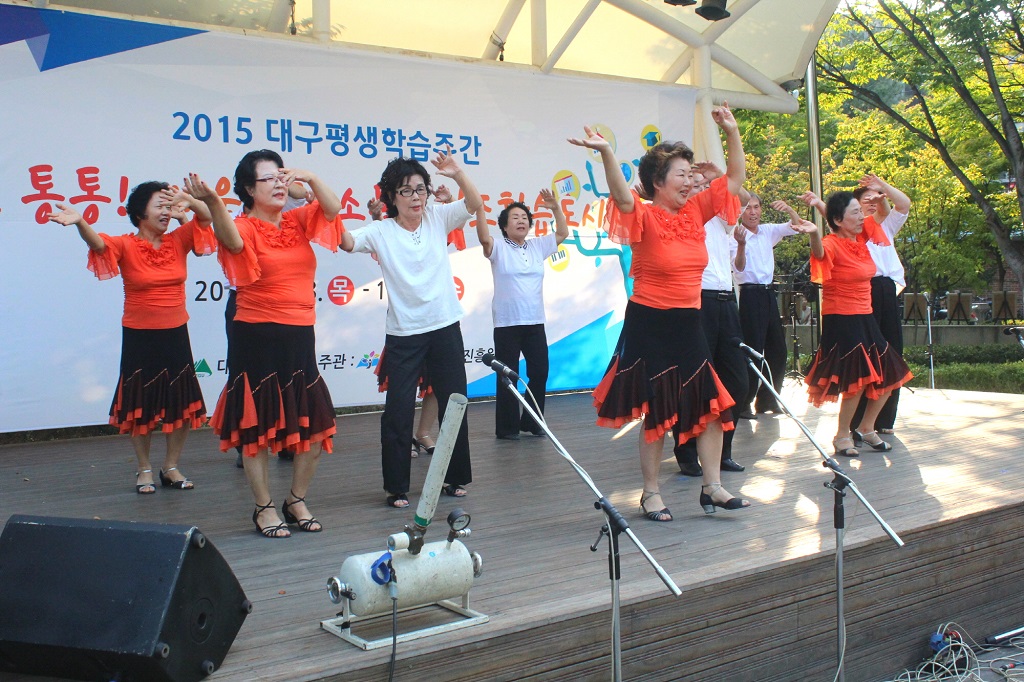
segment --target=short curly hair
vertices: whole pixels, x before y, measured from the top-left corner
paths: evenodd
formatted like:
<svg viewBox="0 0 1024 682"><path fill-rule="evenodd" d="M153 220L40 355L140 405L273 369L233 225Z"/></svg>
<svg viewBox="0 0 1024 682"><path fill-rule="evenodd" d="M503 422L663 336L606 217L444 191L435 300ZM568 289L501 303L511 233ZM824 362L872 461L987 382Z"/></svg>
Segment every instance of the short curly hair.
<svg viewBox="0 0 1024 682"><path fill-rule="evenodd" d="M653 199L656 182L659 185L665 181L670 166L675 159L680 158L692 164L694 159L693 150L683 142L663 142L649 149L640 161L638 171L640 182L645 194Z"/></svg>
<svg viewBox="0 0 1024 682"><path fill-rule="evenodd" d="M398 218L398 212L395 200L398 190L406 178L417 175L422 177L428 192L428 196L432 193L430 175L422 164L412 159L404 158L395 158L388 163L380 178L378 184L381 194L381 198L387 209L387 216L394 218Z"/></svg>
<svg viewBox="0 0 1024 682"><path fill-rule="evenodd" d="M506 229L510 213L512 209L518 208L522 210L526 213L528 220L528 224L532 229L533 215L529 208L524 203L516 201L510 204L501 211L497 219L498 225L503 235L507 235Z"/></svg>

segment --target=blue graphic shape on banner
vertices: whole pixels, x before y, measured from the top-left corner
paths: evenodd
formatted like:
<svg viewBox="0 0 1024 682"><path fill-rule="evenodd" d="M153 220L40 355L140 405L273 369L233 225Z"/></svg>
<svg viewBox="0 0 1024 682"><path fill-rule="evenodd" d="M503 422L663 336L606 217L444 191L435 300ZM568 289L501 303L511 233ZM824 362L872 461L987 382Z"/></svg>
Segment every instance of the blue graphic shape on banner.
<svg viewBox="0 0 1024 682"><path fill-rule="evenodd" d="M593 389L603 377L619 337L622 326L621 322L608 326L613 314L611 312L549 346L549 375L547 385L548 391ZM470 383L467 388L467 396L471 398L491 396L495 394L495 375L490 372L483 377ZM528 380L525 369L525 360L520 360L517 371L524 380Z"/></svg>
<svg viewBox="0 0 1024 682"><path fill-rule="evenodd" d="M47 70L199 34L205 31L52 10L0 5L0 45L25 40L41 72Z"/></svg>

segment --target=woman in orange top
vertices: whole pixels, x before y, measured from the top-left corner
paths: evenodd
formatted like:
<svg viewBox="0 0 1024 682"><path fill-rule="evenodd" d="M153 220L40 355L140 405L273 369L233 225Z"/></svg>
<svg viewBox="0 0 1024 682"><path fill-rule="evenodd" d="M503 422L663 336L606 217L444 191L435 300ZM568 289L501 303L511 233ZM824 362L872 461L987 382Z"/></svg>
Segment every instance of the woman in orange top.
<svg viewBox="0 0 1024 682"><path fill-rule="evenodd" d="M314 336L315 306L314 280L317 261L311 243L336 251L344 229L338 216L341 201L319 177L309 172L284 168L282 157L272 150L259 150L247 153L236 167L234 189L247 211L233 220L218 195L193 174L186 182L186 189L209 206L220 247L219 258L229 282L237 288L229 376L211 421L223 451L242 446L244 468L257 505L251 517L258 532L269 538L290 537L289 523L306 532L320 532L323 526L310 512L304 501L323 449L330 453L336 427L332 398L318 370ZM287 449L294 453L292 483L279 517L269 492L268 453L278 454ZM283 213L290 183L300 180L312 189L316 201Z"/></svg>
<svg viewBox="0 0 1024 682"><path fill-rule="evenodd" d="M136 493L151 494L156 492L150 460L151 434L157 427L166 435L166 455L159 476L162 486L180 490L191 490L195 485L177 469L189 429L204 424L206 409L195 372L187 325L188 316L185 305L186 258L189 252L204 256L217 250L206 207L186 194L176 194L167 183L151 181L140 184L131 192L126 205L127 215L139 232L117 236L98 233L71 207L58 203L59 212L50 213L49 220L66 226L75 225L89 249L88 267L101 281L121 274L125 290L120 375L110 411L110 423L129 435L138 460ZM171 217L184 218L183 204L193 209L197 217L168 233Z"/></svg>
<svg viewBox="0 0 1024 682"><path fill-rule="evenodd" d="M736 196L745 178L745 160L737 124L727 105L713 109L714 122L726 133L728 156L726 175L711 182L710 188L691 197L693 152L683 143L662 143L650 149L641 160L638 173L644 191L653 201L646 205L628 186L609 142L587 126L585 139L569 139L570 143L600 152L612 202L604 225L612 241L632 246L633 293L627 305L620 339L606 374L594 393L599 425L615 428L643 416L639 448L644 487L639 506L648 520L671 521L673 516L660 497L658 475L666 433L678 424L680 443L697 436L698 458L704 471L700 503L706 513L749 506L746 500L732 497L719 483L723 429L733 429L731 409L734 403L713 369L699 316L702 274L708 261L703 224L720 213L731 223L737 219L740 205Z"/></svg>
<svg viewBox="0 0 1024 682"><path fill-rule="evenodd" d="M825 206L826 220L832 233L822 239L817 232L811 233L811 280L822 285L822 332L817 352L805 379L808 386L809 400L816 406L841 398L837 432L833 443L836 455L859 456L854 446L861 441L879 451L889 451L892 447L875 433L875 420L891 391L910 380L913 376L899 352L886 341L872 313L871 280L877 270L866 243L889 244L883 231L867 234L861 205L851 192L837 192L830 196ZM851 431L851 422L862 393L869 401L858 429Z"/></svg>

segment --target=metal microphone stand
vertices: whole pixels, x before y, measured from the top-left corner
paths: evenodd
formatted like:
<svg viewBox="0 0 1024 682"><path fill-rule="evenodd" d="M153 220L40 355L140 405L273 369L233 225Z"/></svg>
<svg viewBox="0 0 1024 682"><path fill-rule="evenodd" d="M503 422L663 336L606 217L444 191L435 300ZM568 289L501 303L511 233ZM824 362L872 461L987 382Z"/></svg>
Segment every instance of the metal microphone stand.
<svg viewBox="0 0 1024 682"><path fill-rule="evenodd" d="M500 374L502 383L516 398L527 412L541 428L554 445L557 452L567 461L577 474L598 498L594 503L595 509L602 511L605 515L606 522L601 528L598 538L589 549L596 552L602 538L607 535L609 540L608 566L611 585L612 629L612 681L618 682L622 680L619 586L620 572L619 549L619 534L625 534L639 550L669 590L677 597L681 596L682 592L669 575L658 563L632 531L628 523L609 500L603 495L589 475L572 457L549 429L543 417L531 408L527 401L519 392L508 376Z"/></svg>
<svg viewBox="0 0 1024 682"><path fill-rule="evenodd" d="M834 527L836 531L836 583L837 605L837 674L835 679L839 682L844 682L844 660L846 640L844 605L843 552L845 529L845 514L844 499L847 490L851 491L861 502L896 545L901 547L905 544L863 496L851 478L843 471L838 462L829 455L816 440L805 424L795 416L771 384L762 376L748 351L747 364L761 379L774 396L783 410L798 426L822 457L824 466L833 472L833 479L823 485L834 491Z"/></svg>

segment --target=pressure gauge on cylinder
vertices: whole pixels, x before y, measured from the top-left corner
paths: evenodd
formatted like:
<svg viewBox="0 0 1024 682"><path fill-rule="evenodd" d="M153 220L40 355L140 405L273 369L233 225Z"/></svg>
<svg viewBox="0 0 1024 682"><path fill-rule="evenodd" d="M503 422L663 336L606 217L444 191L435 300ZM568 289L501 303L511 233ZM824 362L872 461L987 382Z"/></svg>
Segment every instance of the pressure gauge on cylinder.
<svg viewBox="0 0 1024 682"><path fill-rule="evenodd" d="M447 523L453 531L462 531L468 527L471 519L470 515L461 508L454 508L449 514L447 518Z"/></svg>

